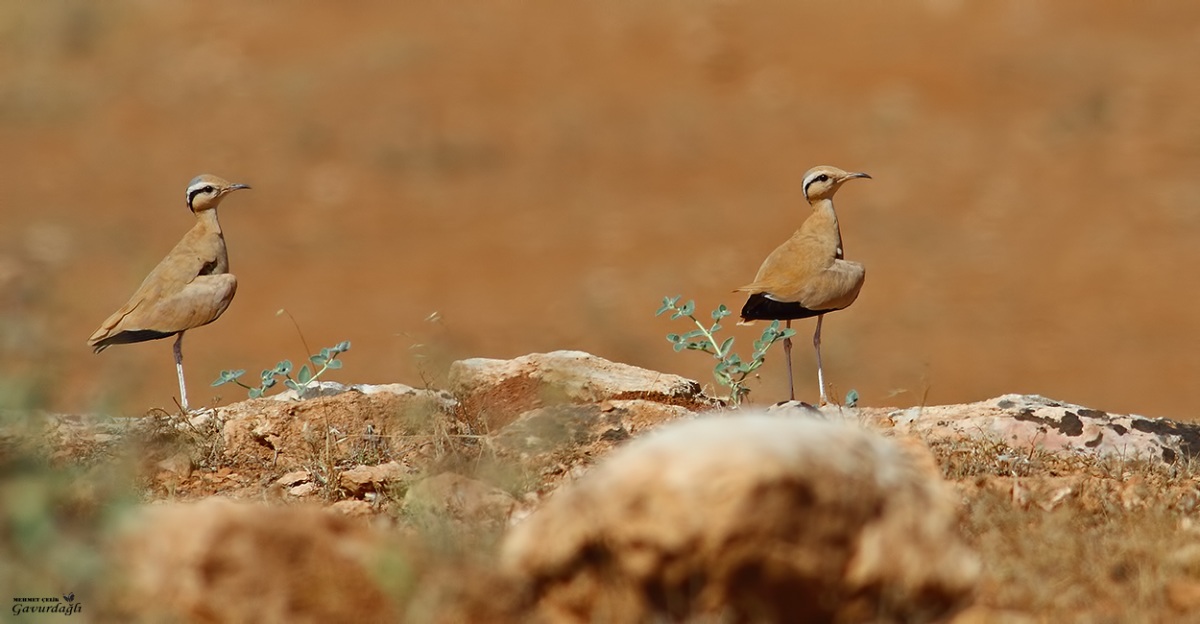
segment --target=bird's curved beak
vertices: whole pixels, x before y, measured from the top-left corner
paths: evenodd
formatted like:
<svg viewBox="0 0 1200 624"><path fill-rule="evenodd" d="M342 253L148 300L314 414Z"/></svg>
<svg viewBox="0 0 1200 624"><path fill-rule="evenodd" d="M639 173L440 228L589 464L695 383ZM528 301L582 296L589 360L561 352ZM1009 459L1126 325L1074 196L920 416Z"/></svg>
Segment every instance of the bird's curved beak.
<svg viewBox="0 0 1200 624"><path fill-rule="evenodd" d="M230 192L235 190L246 189L251 189L252 187L246 184L242 184L233 184L229 186L226 190L226 192Z"/></svg>
<svg viewBox="0 0 1200 624"><path fill-rule="evenodd" d="M846 179L855 178L860 178L873 179L869 174L862 172L856 172L847 174Z"/></svg>

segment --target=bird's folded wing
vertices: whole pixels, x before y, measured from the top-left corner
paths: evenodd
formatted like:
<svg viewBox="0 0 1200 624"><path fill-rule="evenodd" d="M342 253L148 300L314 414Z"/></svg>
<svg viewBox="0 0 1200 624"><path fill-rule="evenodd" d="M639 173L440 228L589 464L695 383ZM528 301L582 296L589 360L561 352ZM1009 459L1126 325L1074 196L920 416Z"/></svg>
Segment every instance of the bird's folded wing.
<svg viewBox="0 0 1200 624"><path fill-rule="evenodd" d="M214 321L226 310L236 291L236 277L230 274L199 276L181 290L160 299L150 306L140 308L123 320L122 329L145 329L163 332L185 331Z"/></svg>
<svg viewBox="0 0 1200 624"><path fill-rule="evenodd" d="M87 341L92 346L121 331L136 329L150 329L143 326L136 326L156 317L154 310L159 302L170 298L181 292L216 261L222 249L213 243L200 226L191 229L146 277L124 306L107 318Z"/></svg>
<svg viewBox="0 0 1200 624"><path fill-rule="evenodd" d="M775 301L795 303L812 310L836 310L849 306L857 297L865 278L865 269L860 263L836 259L832 264L819 270L793 275L786 271L773 272L762 279L734 290L738 292L760 293Z"/></svg>
<svg viewBox="0 0 1200 624"><path fill-rule="evenodd" d="M780 293L785 301L797 301L806 308L835 310L845 308L855 301L865 280L865 269L860 263L842 260L836 260L833 264L811 276L798 290L788 293Z"/></svg>
<svg viewBox="0 0 1200 624"><path fill-rule="evenodd" d="M177 247L148 275L128 302L104 321L88 340L89 345L94 345L122 331L150 329L174 332L183 330L215 320L216 315L197 325L176 326L176 322L182 322L193 316L205 317L205 310L197 310L197 315L181 314L179 307L183 302L193 297L203 301L207 296L196 292L214 288L209 284L210 278L224 278L233 279L232 275L199 275L215 260L207 254L190 253ZM232 290L237 288L234 279L228 296L232 298Z"/></svg>

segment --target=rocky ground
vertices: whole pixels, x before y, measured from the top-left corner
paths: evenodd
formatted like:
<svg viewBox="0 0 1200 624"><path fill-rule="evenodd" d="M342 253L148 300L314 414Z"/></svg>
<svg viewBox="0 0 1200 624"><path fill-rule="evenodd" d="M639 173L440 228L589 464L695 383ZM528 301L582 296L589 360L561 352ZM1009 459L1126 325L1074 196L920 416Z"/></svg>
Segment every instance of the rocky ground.
<svg viewBox="0 0 1200 624"><path fill-rule="evenodd" d="M192 415L153 413L138 419L11 415L0 435L1 582L15 595L71 595L93 621L413 622L782 621L1200 621L1200 480L1194 467L1200 426L1102 412L1033 396L1010 395L972 404L900 409L805 406L729 409L684 378L603 360L581 352L562 351L507 360L470 359L452 365L446 389L325 384L308 392L242 402Z"/></svg>

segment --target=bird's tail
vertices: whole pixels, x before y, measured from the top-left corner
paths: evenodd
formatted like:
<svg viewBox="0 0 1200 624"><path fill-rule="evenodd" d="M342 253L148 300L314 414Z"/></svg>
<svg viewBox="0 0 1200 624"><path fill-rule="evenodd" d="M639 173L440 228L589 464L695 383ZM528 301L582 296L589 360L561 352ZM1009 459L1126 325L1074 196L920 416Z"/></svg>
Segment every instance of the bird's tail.
<svg viewBox="0 0 1200 624"><path fill-rule="evenodd" d="M829 310L812 310L794 302L782 302L774 300L761 293L753 293L748 299L741 310L741 318L744 323L756 320L795 320L813 317L831 311Z"/></svg>

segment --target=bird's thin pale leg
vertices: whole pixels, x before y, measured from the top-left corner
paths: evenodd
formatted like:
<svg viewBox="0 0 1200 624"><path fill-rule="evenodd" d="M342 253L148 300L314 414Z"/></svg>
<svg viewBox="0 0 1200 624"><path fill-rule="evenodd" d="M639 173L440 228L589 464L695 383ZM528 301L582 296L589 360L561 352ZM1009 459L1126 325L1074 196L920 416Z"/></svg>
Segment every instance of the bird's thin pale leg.
<svg viewBox="0 0 1200 624"><path fill-rule="evenodd" d="M787 362L787 370L789 382L789 401L795 401L794 382L792 368L792 355L791 357L792 343L790 337L783 339L783 347ZM791 329L791 319L786 320L786 328Z"/></svg>
<svg viewBox="0 0 1200 624"><path fill-rule="evenodd" d="M180 390L182 408L185 412L189 410L185 381L182 362L182 354L181 345L184 332L179 332L173 348Z"/></svg>
<svg viewBox="0 0 1200 624"><path fill-rule="evenodd" d="M820 338L823 316L819 314L814 335L813 343L816 353L816 357L818 369L818 381L820 389L820 405L824 405L828 404L826 393L820 349Z"/></svg>

